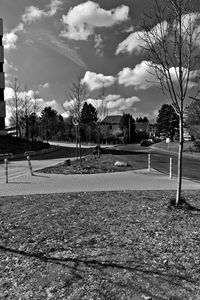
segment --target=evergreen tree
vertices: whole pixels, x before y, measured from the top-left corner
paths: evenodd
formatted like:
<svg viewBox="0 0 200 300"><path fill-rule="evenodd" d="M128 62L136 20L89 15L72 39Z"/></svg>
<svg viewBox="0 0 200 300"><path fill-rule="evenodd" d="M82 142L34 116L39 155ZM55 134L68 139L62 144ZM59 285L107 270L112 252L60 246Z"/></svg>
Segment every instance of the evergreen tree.
<svg viewBox="0 0 200 300"><path fill-rule="evenodd" d="M82 109L81 114L81 123L88 124L88 125L91 124L95 124L97 121L97 112L93 105L89 103L85 102Z"/></svg>
<svg viewBox="0 0 200 300"><path fill-rule="evenodd" d="M170 137L172 141L175 134L178 130L179 124L179 118L172 105L166 104L164 104L159 111L157 119L158 132L163 133Z"/></svg>
<svg viewBox="0 0 200 300"><path fill-rule="evenodd" d="M142 119L143 124L144 123L148 123L149 121L146 116Z"/></svg>
<svg viewBox="0 0 200 300"><path fill-rule="evenodd" d="M81 114L81 119L80 117L81 123L81 129L80 127L82 139L83 140L86 142L91 142L96 140L97 130L96 131L97 119L97 112L95 108L92 105L85 102L82 109Z"/></svg>

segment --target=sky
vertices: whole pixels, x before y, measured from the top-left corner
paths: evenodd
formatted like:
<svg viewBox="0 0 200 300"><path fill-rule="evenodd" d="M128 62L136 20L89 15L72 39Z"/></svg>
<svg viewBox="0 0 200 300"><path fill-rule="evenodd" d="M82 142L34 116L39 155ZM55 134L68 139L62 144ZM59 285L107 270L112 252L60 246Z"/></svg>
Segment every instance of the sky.
<svg viewBox="0 0 200 300"><path fill-rule="evenodd" d="M168 103L168 99L164 97L158 86L150 82L145 58L140 51L140 44L136 35L143 13L148 12L154 0L98 0L92 1L66 0L0 0L0 16L3 20L4 28L4 54L5 58L4 69L6 77L5 100L12 98L12 91L10 86L16 76L22 88L26 87L29 97L33 97L34 90L38 92L38 96L41 107L50 106L64 116L68 115L69 102L68 95L72 85L80 78L85 82L88 92L88 100L95 104L102 96L104 85L104 97L109 115L129 113L135 117L146 116L151 120L155 120L159 109L164 103ZM200 9L200 3L194 0L196 10Z"/></svg>

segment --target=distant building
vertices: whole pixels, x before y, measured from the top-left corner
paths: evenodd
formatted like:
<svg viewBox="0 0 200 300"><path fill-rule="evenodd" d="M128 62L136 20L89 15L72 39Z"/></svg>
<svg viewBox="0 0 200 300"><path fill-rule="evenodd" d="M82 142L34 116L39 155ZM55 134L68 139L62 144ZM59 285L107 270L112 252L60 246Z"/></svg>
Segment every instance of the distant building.
<svg viewBox="0 0 200 300"><path fill-rule="evenodd" d="M149 122L147 118L146 117L146 121L136 121L136 132L140 133L142 132L148 134L150 136L155 136L157 131L157 125Z"/></svg>
<svg viewBox="0 0 200 300"><path fill-rule="evenodd" d="M116 141L120 142L122 138L122 131L120 128L120 121L122 117L122 115L109 115L111 116L106 116L104 120L101 123L101 137L105 140L107 141L112 138ZM149 136L155 136L157 129L157 128L156 124L150 124L147 118L144 119L146 120L142 119L135 122L135 130L138 134L143 133L147 134Z"/></svg>
<svg viewBox="0 0 200 300"><path fill-rule="evenodd" d="M149 122L138 122L134 123L136 124L136 131L139 132L144 132L148 134L150 130Z"/></svg>
<svg viewBox="0 0 200 300"><path fill-rule="evenodd" d="M101 123L100 132L101 130L101 136L106 140L112 136L113 136L117 133L116 132L120 131L120 122L122 115L109 115L111 116L106 116Z"/></svg>
<svg viewBox="0 0 200 300"><path fill-rule="evenodd" d="M4 57L4 48L2 43L3 37L3 21L4 20L0 19L0 134L5 134L5 118L6 114L4 97L5 81L5 76L3 71Z"/></svg>

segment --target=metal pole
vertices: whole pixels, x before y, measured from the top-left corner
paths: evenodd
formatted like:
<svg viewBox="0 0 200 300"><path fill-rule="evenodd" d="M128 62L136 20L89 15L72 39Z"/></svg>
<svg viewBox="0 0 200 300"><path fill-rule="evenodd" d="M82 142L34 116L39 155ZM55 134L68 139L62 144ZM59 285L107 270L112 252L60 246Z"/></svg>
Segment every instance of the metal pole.
<svg viewBox="0 0 200 300"><path fill-rule="evenodd" d="M78 126L76 126L76 157L78 160Z"/></svg>
<svg viewBox="0 0 200 300"><path fill-rule="evenodd" d="M31 163L30 158L31 157L27 156L28 163L31 175L32 176L33 176L33 172Z"/></svg>
<svg viewBox="0 0 200 300"><path fill-rule="evenodd" d="M8 159L4 159L5 168L6 182L7 184L8 182Z"/></svg>
<svg viewBox="0 0 200 300"><path fill-rule="evenodd" d="M148 170L150 173L151 169L151 154L149 152L148 157Z"/></svg>
<svg viewBox="0 0 200 300"><path fill-rule="evenodd" d="M171 156L170 159L170 178L172 178L172 174L173 164L173 160Z"/></svg>

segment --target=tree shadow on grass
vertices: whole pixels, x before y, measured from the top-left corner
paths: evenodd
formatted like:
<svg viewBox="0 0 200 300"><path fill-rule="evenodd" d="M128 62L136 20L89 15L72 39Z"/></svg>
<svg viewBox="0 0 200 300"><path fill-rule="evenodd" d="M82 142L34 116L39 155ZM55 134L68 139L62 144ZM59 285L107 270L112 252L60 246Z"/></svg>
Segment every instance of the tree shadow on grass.
<svg viewBox="0 0 200 300"><path fill-rule="evenodd" d="M183 198L180 199L180 202L177 206L176 203L176 199L174 198L172 198L169 200L168 209L182 209L188 211L200 212L200 208L196 207L192 205Z"/></svg>
<svg viewBox="0 0 200 300"><path fill-rule="evenodd" d="M119 270L126 270L132 272L137 272L145 274L149 274L162 277L173 281L177 279L186 281L194 284L195 282L188 277L178 274L168 274L165 272L160 270L150 269L150 266L148 264L140 263L132 261L128 261L121 263L110 261L101 261L97 260L92 257L80 258L75 257L75 258L70 257L64 258L60 258L46 255L46 253L40 252L35 253L33 252L27 252L22 250L14 249L0 245L0 249L1 251L19 255L29 258L37 259L43 262L49 263L53 263L58 265L62 265L66 267L71 268L75 270L80 266L78 265L83 264L88 267L98 268L103 269L111 268ZM69 267L66 263L74 263L74 265ZM134 263L134 266L130 266L131 263Z"/></svg>

